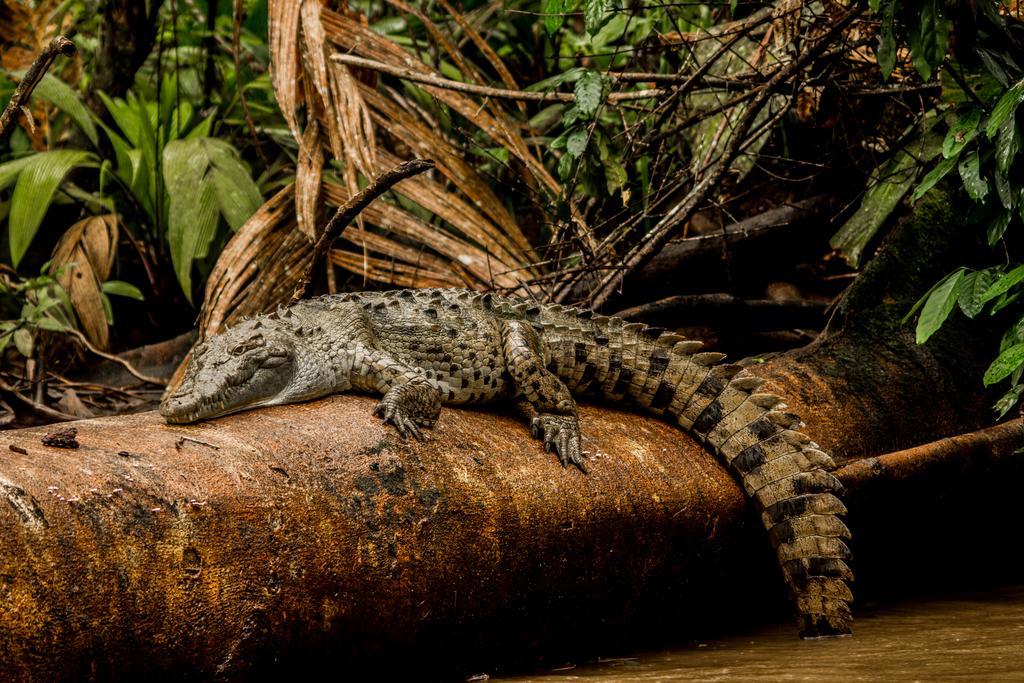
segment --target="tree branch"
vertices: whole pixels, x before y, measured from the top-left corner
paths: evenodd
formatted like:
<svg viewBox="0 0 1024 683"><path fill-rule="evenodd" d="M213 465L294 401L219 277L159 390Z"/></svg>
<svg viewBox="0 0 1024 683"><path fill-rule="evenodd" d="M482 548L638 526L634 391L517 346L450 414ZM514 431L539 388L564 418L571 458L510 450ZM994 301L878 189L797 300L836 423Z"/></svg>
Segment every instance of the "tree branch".
<svg viewBox="0 0 1024 683"><path fill-rule="evenodd" d="M33 62L18 85L9 103L0 116L0 142L2 142L13 127L18 115L28 103L33 91L50 67L57 56L62 54L66 56L74 55L78 50L72 41L62 35L58 35L50 41L48 45Z"/></svg>
<svg viewBox="0 0 1024 683"><path fill-rule="evenodd" d="M292 302L304 298L307 294L316 269L323 260L334 241L365 207L400 181L434 168L436 162L425 159L414 159L400 164L374 179L368 186L352 197L343 205L339 207L325 227L317 240L308 266L292 297Z"/></svg>
<svg viewBox="0 0 1024 683"><path fill-rule="evenodd" d="M484 97L522 101L549 102L573 102L576 96L572 93L552 92L541 92L505 89L460 82L421 72L347 54L336 54L331 57L332 61L348 65L369 69L427 85ZM672 91L657 88L640 91L612 93L607 97L607 102L612 104L625 101L663 97Z"/></svg>

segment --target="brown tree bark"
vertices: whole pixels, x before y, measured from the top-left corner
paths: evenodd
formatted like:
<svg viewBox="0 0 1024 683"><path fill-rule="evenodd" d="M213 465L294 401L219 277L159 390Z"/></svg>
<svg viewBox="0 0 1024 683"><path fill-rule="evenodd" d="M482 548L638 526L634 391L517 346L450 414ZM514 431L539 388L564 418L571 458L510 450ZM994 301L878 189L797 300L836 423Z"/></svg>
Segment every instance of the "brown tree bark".
<svg viewBox="0 0 1024 683"><path fill-rule="evenodd" d="M160 25L158 21L162 0L150 0L146 2L127 0L102 0L98 9L100 20L96 53L92 64L90 88L86 95L87 102L92 110L105 117L106 111L96 92L102 92L111 97L122 97L132 87L135 73L144 62L153 48Z"/></svg>

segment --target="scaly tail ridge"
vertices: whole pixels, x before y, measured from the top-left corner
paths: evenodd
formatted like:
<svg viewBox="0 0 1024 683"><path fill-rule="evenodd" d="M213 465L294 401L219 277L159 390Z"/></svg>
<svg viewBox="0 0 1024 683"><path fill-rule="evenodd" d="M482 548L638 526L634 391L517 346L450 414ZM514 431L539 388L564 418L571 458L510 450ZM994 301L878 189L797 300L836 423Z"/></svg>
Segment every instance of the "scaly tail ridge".
<svg viewBox="0 0 1024 683"><path fill-rule="evenodd" d="M700 344L662 331L603 318L597 328L611 342L621 341L621 365L632 368L628 373L616 368L601 374L598 391L615 401L627 396L636 404L658 414L670 414L680 426L708 444L734 472L760 512L792 600L803 638L850 634L852 618L850 607L853 597L847 582L854 580L849 564L852 554L846 543L852 534L840 518L848 512L839 497L844 487L830 472L836 463L800 430L803 424L799 417L789 412L779 396L759 391L764 382L739 365L723 364L724 354L699 351Z"/></svg>

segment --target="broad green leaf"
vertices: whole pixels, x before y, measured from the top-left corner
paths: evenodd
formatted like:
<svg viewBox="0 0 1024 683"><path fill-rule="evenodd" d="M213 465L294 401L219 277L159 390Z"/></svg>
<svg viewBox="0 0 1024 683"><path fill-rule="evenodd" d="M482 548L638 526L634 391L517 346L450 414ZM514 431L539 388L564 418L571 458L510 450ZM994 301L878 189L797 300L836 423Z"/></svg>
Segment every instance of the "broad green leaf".
<svg viewBox="0 0 1024 683"><path fill-rule="evenodd" d="M15 182L19 174L22 170L33 158L34 154L0 164L0 190L4 189Z"/></svg>
<svg viewBox="0 0 1024 683"><path fill-rule="evenodd" d="M30 331L24 328L18 328L13 334L13 340L18 351L26 358L31 358L33 351L33 339Z"/></svg>
<svg viewBox="0 0 1024 683"><path fill-rule="evenodd" d="M945 58L948 46L949 25L943 15L944 5L943 0L923 0L919 13L912 13L908 34L908 40L911 50L911 60L921 77L926 81L930 80L934 70Z"/></svg>
<svg viewBox="0 0 1024 683"><path fill-rule="evenodd" d="M948 317L957 302L960 284L964 277L964 272L961 268L945 278L930 294L921 311L916 330L916 340L918 344L923 344L938 330Z"/></svg>
<svg viewBox="0 0 1024 683"><path fill-rule="evenodd" d="M987 194L989 189L987 180L980 175L980 161L978 152L975 150L963 157L958 165L958 169L965 188L973 200L981 202Z"/></svg>
<svg viewBox="0 0 1024 683"><path fill-rule="evenodd" d="M566 151L574 157L580 157L586 149L588 142L589 134L587 128L579 128L571 132L566 140Z"/></svg>
<svg viewBox="0 0 1024 683"><path fill-rule="evenodd" d="M994 184L1001 203L1005 209L1012 211L1016 205L1020 194L1020 188L1011 188L1005 173L998 168L997 166L994 173Z"/></svg>
<svg viewBox="0 0 1024 683"><path fill-rule="evenodd" d="M35 235L59 185L72 168L95 161L95 156L87 152L74 150L55 150L34 154L18 176L12 197L8 226L12 263L16 268Z"/></svg>
<svg viewBox="0 0 1024 683"><path fill-rule="evenodd" d="M916 201L931 189L951 170L957 165L957 158L953 157L948 159L944 159L937 164L923 179L912 195L911 201Z"/></svg>
<svg viewBox="0 0 1024 683"><path fill-rule="evenodd" d="M610 160L605 163L604 168L605 172L607 192L613 193L625 184L628 180L628 175L626 169L617 160Z"/></svg>
<svg viewBox="0 0 1024 683"><path fill-rule="evenodd" d="M986 371L983 378L984 385L989 386L998 382L1007 377L1017 369L1024 361L1024 343L1020 343L1010 347L1001 353L992 363Z"/></svg>
<svg viewBox="0 0 1024 683"><path fill-rule="evenodd" d="M1020 134L1016 125L1015 116L1011 116L1000 126L995 143L996 153L996 166L999 171L1008 174L1009 169L1021 146Z"/></svg>
<svg viewBox="0 0 1024 683"><path fill-rule="evenodd" d="M982 296L982 303L986 303L1004 294L1024 279L1024 265L1021 265L1006 273L1000 275L990 287L986 290Z"/></svg>
<svg viewBox="0 0 1024 683"><path fill-rule="evenodd" d="M974 139L977 134L981 116L981 110L973 106L969 111L958 118L956 122L950 128L943 142L943 157L948 158L958 155L965 146Z"/></svg>
<svg viewBox="0 0 1024 683"><path fill-rule="evenodd" d="M1018 290L1017 292L1004 294L997 299L993 305L990 314L994 315L1005 308L1015 303L1020 299L1022 293Z"/></svg>
<svg viewBox="0 0 1024 683"><path fill-rule="evenodd" d="M891 160L874 171L867 190L859 208L833 236L830 243L853 267L857 266L865 248L913 184L920 163L926 163L940 153L942 140L937 134L929 132L922 135L904 149L897 152Z"/></svg>
<svg viewBox="0 0 1024 683"><path fill-rule="evenodd" d="M565 0L544 0L542 7L542 11L544 14L544 26L546 31L549 36L553 36L560 30L563 25L565 20L566 4Z"/></svg>
<svg viewBox="0 0 1024 683"><path fill-rule="evenodd" d="M36 326L44 330L54 332L64 332L68 329L67 325L52 317L46 316L36 321Z"/></svg>
<svg viewBox="0 0 1024 683"><path fill-rule="evenodd" d="M139 119L135 110L124 101L119 98L111 98L101 91L97 91L98 96L104 104L124 138L134 147L139 147Z"/></svg>
<svg viewBox="0 0 1024 683"><path fill-rule="evenodd" d="M597 71L588 70L580 77L575 86L575 101L581 115L586 118L590 118L595 115L604 97L605 80Z"/></svg>
<svg viewBox="0 0 1024 683"><path fill-rule="evenodd" d="M1017 108L1024 99L1024 79L1010 88L999 100L993 110L987 122L986 131L987 137L991 139L995 137L1003 123L1014 114Z"/></svg>
<svg viewBox="0 0 1024 683"><path fill-rule="evenodd" d="M191 273L194 261L207 251L210 243L214 237L219 218L215 186L207 177L210 164L201 140L176 140L168 144L163 151L163 163L164 179L169 201L167 238L176 275L185 294L191 303L192 291Z"/></svg>
<svg viewBox="0 0 1024 683"><path fill-rule="evenodd" d="M33 92L33 97L38 97L49 102L69 116L88 138L95 148L98 143L98 135L93 116L74 89L63 81L50 74L45 74L38 84ZM25 72L21 71L16 74L21 78Z"/></svg>
<svg viewBox="0 0 1024 683"><path fill-rule="evenodd" d="M109 280L101 284L101 289L105 294L121 296L143 301L144 297L142 293L136 286L124 281L116 280Z"/></svg>
<svg viewBox="0 0 1024 683"><path fill-rule="evenodd" d="M610 8L611 4L610 0L584 0L584 9L585 29L588 34L593 35L600 29Z"/></svg>
<svg viewBox="0 0 1024 683"><path fill-rule="evenodd" d="M572 175L575 165L575 158L568 154L563 154L559 160L558 169L559 177L561 181L568 181Z"/></svg>
<svg viewBox="0 0 1024 683"><path fill-rule="evenodd" d="M1006 209L1000 209L987 227L987 238L989 246L995 246L1003 236L1007 228L1012 217L1011 211Z"/></svg>
<svg viewBox="0 0 1024 683"><path fill-rule="evenodd" d="M998 277L998 271L991 268L965 274L959 289L958 303L961 310L967 317L974 318L982 309L984 305L983 295Z"/></svg>
<svg viewBox="0 0 1024 683"><path fill-rule="evenodd" d="M214 138L200 138L212 165L212 179L216 189L221 212L232 230L239 229L260 206L263 200L258 187L252 179L249 168L245 165L235 148L228 142Z"/></svg>
<svg viewBox="0 0 1024 683"><path fill-rule="evenodd" d="M869 8L873 13L877 13L881 5L881 0L869 0Z"/></svg>

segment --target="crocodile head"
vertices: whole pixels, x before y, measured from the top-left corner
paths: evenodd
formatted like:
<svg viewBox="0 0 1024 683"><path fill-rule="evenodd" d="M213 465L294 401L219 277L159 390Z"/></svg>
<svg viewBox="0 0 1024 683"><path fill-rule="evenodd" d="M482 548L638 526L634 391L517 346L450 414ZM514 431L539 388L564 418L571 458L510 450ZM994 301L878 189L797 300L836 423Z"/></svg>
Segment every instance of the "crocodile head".
<svg viewBox="0 0 1024 683"><path fill-rule="evenodd" d="M295 381L297 364L294 337L286 330L276 329L259 320L245 322L219 335L213 336L195 347L189 360L184 379L174 393L164 397L159 412L169 423L188 423L262 406L274 405L290 401L290 388Z"/></svg>

